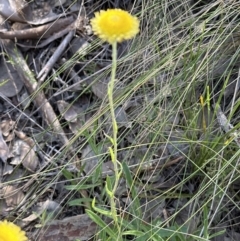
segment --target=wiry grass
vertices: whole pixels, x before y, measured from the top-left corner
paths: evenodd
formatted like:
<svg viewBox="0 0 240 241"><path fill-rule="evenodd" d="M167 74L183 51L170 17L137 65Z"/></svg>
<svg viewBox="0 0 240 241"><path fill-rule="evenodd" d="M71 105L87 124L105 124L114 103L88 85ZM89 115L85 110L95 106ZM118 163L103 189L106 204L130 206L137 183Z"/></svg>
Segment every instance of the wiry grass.
<svg viewBox="0 0 240 241"><path fill-rule="evenodd" d="M77 172L69 169L75 162L74 157L67 157L68 147L61 148L59 144L53 143L52 154L49 147L42 149L42 153L51 159L51 164L37 174L37 183L33 184L29 190L26 208L34 203L57 185L68 180L67 192L62 201L62 208L58 214L69 209L71 205L80 205L99 226L99 231L95 236L95 240L135 240L139 241L162 240L213 240L214 236L223 235L222 240L229 235L240 232L236 227L239 210L239 200L238 185L240 148L228 133L223 133L217 121L215 105L219 104L231 123L235 126L235 131L239 130L239 90L233 85L239 77L239 43L238 24L239 18L237 2L225 3L223 1L199 2L166 0L160 1L153 0L149 1L135 1L132 12L138 16L141 22L141 33L133 40L118 47L126 50L118 57L117 80L114 92L114 106L123 106L126 110L129 127L120 127L118 137L118 160L123 164L123 172L115 198L117 204L118 220L121 232L113 225L105 185L106 176L102 175L104 163L111 160L107 149L111 144L102 131L112 134L109 116L109 107L107 97L101 100L93 96L91 86L110 77L111 68L110 49L106 44L93 40L85 56L76 54L61 67L42 86L50 99L65 99L69 93L63 85L58 89L52 80L65 72L67 67L77 62L83 63L81 71L92 78L68 101L72 105L85 95L92 101L81 115L87 116L78 132L70 136L70 142L80 158L84 148L89 145L94 154L81 158L81 163L90 163L95 157L99 160L91 173L83 174L84 166ZM180 157L183 159L168 167L167 163ZM79 196L80 189L88 191L88 197ZM63 126L67 127L68 123L59 113ZM161 167L149 165L157 159ZM95 209L91 206L94 196L96 200ZM28 210L24 210L20 217L24 217ZM114 178L110 177L108 181L113 184ZM60 167L53 163L61 163ZM201 95L204 100L200 102Z"/></svg>

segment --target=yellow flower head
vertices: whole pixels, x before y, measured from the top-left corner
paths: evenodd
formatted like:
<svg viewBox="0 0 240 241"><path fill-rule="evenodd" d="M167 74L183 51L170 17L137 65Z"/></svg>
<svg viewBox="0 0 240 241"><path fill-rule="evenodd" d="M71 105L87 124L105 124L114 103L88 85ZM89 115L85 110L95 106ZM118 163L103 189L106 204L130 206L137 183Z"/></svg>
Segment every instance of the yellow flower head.
<svg viewBox="0 0 240 241"><path fill-rule="evenodd" d="M18 226L12 223L5 220L4 221L0 221L0 241L26 241L28 240L26 236L25 237L25 232L21 230Z"/></svg>
<svg viewBox="0 0 240 241"><path fill-rule="evenodd" d="M112 43L117 42L121 42L124 40L130 39L134 37L139 31L139 21L138 19L127 12L123 10L119 9L109 9L105 11L101 10L100 12L95 13L95 18L91 19L92 31L102 39L112 44Z"/></svg>

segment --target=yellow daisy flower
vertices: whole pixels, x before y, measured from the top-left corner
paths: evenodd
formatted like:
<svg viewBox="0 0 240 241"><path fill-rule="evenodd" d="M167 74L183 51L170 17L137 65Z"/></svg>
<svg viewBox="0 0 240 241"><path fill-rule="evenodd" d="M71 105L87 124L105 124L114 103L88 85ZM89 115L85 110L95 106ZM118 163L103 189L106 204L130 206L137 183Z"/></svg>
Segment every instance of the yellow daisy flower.
<svg viewBox="0 0 240 241"><path fill-rule="evenodd" d="M127 12L123 10L119 9L109 9L105 11L101 10L100 12L95 13L95 17L91 20L92 29L94 33L95 34L105 41L109 42L111 44L115 42L121 42L124 40L130 39L134 37L139 31L139 21L138 19Z"/></svg>
<svg viewBox="0 0 240 241"><path fill-rule="evenodd" d="M21 228L14 224L5 220L4 221L0 221L0 241L26 241L29 239L25 236L25 232L21 230Z"/></svg>

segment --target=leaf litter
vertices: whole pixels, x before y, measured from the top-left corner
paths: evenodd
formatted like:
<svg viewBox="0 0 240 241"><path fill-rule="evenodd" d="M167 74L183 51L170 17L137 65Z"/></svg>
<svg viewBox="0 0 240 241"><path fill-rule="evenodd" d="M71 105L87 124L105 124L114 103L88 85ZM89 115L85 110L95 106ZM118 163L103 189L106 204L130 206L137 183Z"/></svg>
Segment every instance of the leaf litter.
<svg viewBox="0 0 240 241"><path fill-rule="evenodd" d="M104 43L91 50L94 40L88 20L92 17L92 9L101 10L100 4L95 1L84 2L60 1L16 1L4 0L0 5L1 24L0 34L2 53L0 62L1 126L0 144L1 172L0 203L1 207L0 218L8 217L15 218L21 214L22 226L26 227L31 240L61 240L90 239L96 232L96 226L85 213L85 207L89 205L87 200L96 196L100 204L105 198L103 191L103 184L107 175L113 176L113 168L108 151L109 143L105 134L111 135L111 124L107 101L107 87L110 77L111 49ZM183 56L170 65L175 64L176 70L161 69L159 75L152 78L150 72L146 82L140 85L134 81L152 66L148 58L153 56L150 49L139 51L133 59L128 59L128 53L131 48L131 41L119 45L119 63L114 98L119 104L114 108L119 129L119 160L126 163L137 181L134 185L140 202L143 222L147 222L160 220L170 225L170 218L176 216L174 222L180 225L185 224L191 232L198 228L200 217L190 218L194 207L187 202L200 185L197 180L183 183L184 175L194 169L188 161L190 153L194 152L188 142L190 134L186 133L182 126L187 124L188 114L184 106L175 106L174 92L184 91L188 84L180 79L174 87L171 82L188 63ZM239 99L239 76L233 73L224 92L224 100L218 110L213 104L210 115L214 118L213 110L217 110L215 117L220 125L208 121L206 126L215 131L220 127L233 138L234 142L239 146L239 132L230 122L222 110L228 106L229 98ZM169 33L173 46L179 44L186 35L180 26L187 19L193 19L200 10L194 8L194 4L189 2L191 6L188 11L182 6L178 8L177 1L168 10L169 23L173 23ZM217 102L219 91L225 85L221 78L232 63L223 46L210 62L209 72L213 77L211 82L214 94L213 102ZM116 194L119 201L118 208L131 213L130 207L135 197L129 197L126 180L122 178ZM134 1L109 1L110 5L130 10ZM45 223L41 229L33 228L45 215L49 215L52 211L55 215L50 222ZM82 186L79 191L68 193L60 184L77 185L78 179ZM80 208L67 206L68 201L76 198L84 199ZM239 236L239 230L231 228L224 240ZM163 49L162 58L169 51L163 39L159 38L159 46ZM202 73L195 92L200 93L206 73ZM164 191L173 189L176 196L160 196ZM237 110L233 120L235 127L240 123ZM198 141L205 137L199 123ZM235 36L234 32L223 44L231 44ZM142 23L146 30L150 20L146 17ZM134 93L127 93L127 86L134 86ZM196 102L192 95L188 98L193 106ZM137 1L135 9L141 8L141 2ZM206 58L203 52L200 56L200 62ZM160 129L159 122L167 123ZM86 187L92 184L97 187L93 189ZM108 1L104 1L103 6L108 7ZM216 221L212 227L221 226ZM197 34L202 34L197 25ZM239 67L237 58L234 67ZM233 219L238 217L232 211ZM223 222L230 222L227 217ZM219 213L215 220L221 218ZM127 77L132 72L132 78ZM232 45L231 52L235 51ZM178 18L181 11L182 17ZM176 186L182 183L181 187Z"/></svg>

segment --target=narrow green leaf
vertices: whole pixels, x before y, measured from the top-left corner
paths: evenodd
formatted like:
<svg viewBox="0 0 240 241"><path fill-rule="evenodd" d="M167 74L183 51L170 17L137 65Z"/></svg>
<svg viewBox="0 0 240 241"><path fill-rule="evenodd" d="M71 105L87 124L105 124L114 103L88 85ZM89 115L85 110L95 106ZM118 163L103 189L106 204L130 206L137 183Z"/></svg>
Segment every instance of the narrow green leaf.
<svg viewBox="0 0 240 241"><path fill-rule="evenodd" d="M113 198L114 197L114 193L112 191L112 187L111 178L110 180L109 176L107 176L106 181L106 186L105 186L107 194L108 194L110 198Z"/></svg>
<svg viewBox="0 0 240 241"><path fill-rule="evenodd" d="M109 236L116 239L116 233L114 229L113 231L113 229L109 227L109 225L102 220L101 217L90 210L87 209L86 212L89 217L99 226L103 229L104 229L105 232L108 233Z"/></svg>
<svg viewBox="0 0 240 241"><path fill-rule="evenodd" d="M138 237L142 236L143 235L145 234L141 231L135 230L131 230L123 232L123 235L132 235Z"/></svg>
<svg viewBox="0 0 240 241"><path fill-rule="evenodd" d="M220 235L224 234L226 232L225 228L224 230L222 230L209 236L209 239L211 239Z"/></svg>
<svg viewBox="0 0 240 241"><path fill-rule="evenodd" d="M93 184L97 184L99 187L99 180L101 180L102 174L102 163L99 163L97 167L95 169L92 175L91 174L92 178L92 182Z"/></svg>
<svg viewBox="0 0 240 241"><path fill-rule="evenodd" d="M64 187L68 190L81 190L93 188L100 185L98 184L100 183L88 184L83 184L79 183L81 184L71 185L67 185Z"/></svg>
<svg viewBox="0 0 240 241"><path fill-rule="evenodd" d="M140 205L140 203L137 192L135 186L133 182L132 176L129 169L127 164L125 163L127 162L123 162L122 165L123 172L125 176L127 184L130 189L130 193L132 200L132 202L130 206L130 213L133 214L134 217L137 217L133 221L133 226L134 224L137 228L139 226L141 221L139 217L142 217L142 213Z"/></svg>
<svg viewBox="0 0 240 241"><path fill-rule="evenodd" d="M66 169L62 169L62 173L67 180L70 180L74 178L74 176L71 172Z"/></svg>
<svg viewBox="0 0 240 241"><path fill-rule="evenodd" d="M96 203L95 197L92 202L92 208L96 211L108 217L112 218L112 214L111 211L107 210L101 209L95 206L95 201Z"/></svg>

